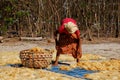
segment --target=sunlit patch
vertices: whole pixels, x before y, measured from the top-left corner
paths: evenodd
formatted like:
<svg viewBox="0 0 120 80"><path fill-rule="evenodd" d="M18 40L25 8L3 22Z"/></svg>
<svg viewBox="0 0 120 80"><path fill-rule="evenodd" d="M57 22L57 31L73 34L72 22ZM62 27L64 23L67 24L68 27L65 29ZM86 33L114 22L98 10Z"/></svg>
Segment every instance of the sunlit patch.
<svg viewBox="0 0 120 80"><path fill-rule="evenodd" d="M25 68L21 63L21 61L19 57L19 52L4 52L0 53L0 79L7 80L18 80L16 79L26 80L35 79L48 80L52 79L57 80L65 79L66 80L80 80L80 78L85 79L85 78L90 79L98 79L96 80L103 79L103 80L106 79L119 80L120 78L119 73L120 75L120 60L115 59L109 60L104 57L98 55L90 54L83 54L83 55L79 64L76 64L75 60L72 56L68 55L61 55L59 61L61 64L55 67L50 65L49 67L45 69L41 69ZM53 56L53 60L54 60L56 53L55 55L55 51L54 50ZM63 64L64 61L65 64Z"/></svg>

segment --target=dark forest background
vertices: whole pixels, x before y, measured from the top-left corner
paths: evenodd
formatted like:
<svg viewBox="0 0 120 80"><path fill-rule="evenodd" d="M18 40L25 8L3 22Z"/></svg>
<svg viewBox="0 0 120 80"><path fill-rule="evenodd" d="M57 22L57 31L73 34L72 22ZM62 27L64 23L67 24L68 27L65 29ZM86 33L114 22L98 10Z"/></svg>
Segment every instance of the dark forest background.
<svg viewBox="0 0 120 80"><path fill-rule="evenodd" d="M108 38L111 37L118 38L120 35L120 0L0 0L0 34L1 36L12 37L22 37L20 36L29 37L40 37L38 36L53 38L53 33L60 25L60 23L63 18L70 17L75 19L76 20L78 25L81 32L81 37L87 39L92 40L92 38L97 37L97 38L104 37Z"/></svg>

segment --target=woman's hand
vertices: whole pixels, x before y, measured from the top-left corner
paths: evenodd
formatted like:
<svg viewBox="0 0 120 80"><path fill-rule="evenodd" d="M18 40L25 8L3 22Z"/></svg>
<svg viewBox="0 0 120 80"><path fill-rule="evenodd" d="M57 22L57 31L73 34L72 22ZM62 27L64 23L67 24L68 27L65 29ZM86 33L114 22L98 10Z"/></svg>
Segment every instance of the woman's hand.
<svg viewBox="0 0 120 80"><path fill-rule="evenodd" d="M77 39L77 35L74 33L72 34L70 34L73 39Z"/></svg>

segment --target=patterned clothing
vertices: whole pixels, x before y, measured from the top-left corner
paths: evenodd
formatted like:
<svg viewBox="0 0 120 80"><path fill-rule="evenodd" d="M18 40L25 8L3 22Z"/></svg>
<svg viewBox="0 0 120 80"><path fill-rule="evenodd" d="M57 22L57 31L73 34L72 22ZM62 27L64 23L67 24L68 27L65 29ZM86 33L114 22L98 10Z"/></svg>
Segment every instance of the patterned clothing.
<svg viewBox="0 0 120 80"><path fill-rule="evenodd" d="M77 52L77 47L78 39L75 38L70 35L66 34L60 34L59 40L58 43L59 41L58 50L57 49L58 53L63 54L73 54L71 55L75 58L77 58L77 56L80 58L82 54L80 52L80 48L79 48L77 53L76 50ZM76 34L75 33L75 35L76 35Z"/></svg>
<svg viewBox="0 0 120 80"><path fill-rule="evenodd" d="M80 48L79 47L77 51L77 48L80 34L80 31L78 30L73 33L69 34L71 33L67 33L69 32L65 29L64 24L70 22L74 22L72 23L76 24L76 21L70 18L67 18L62 21L62 25L61 28L60 26L58 30L60 35L59 38L58 43L59 41L57 50L58 54L73 54L71 55L75 58L80 58L82 56Z"/></svg>

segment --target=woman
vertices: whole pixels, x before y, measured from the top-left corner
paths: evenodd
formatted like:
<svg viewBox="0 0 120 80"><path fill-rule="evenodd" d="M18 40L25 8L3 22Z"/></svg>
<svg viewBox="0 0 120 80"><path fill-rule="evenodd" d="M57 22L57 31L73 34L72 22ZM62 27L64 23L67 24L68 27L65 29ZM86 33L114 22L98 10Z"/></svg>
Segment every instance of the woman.
<svg viewBox="0 0 120 80"><path fill-rule="evenodd" d="M55 31L54 35L56 46L57 53L56 58L54 65L58 65L58 61L60 54L72 54L73 57L76 58L76 62L79 62L80 57L81 59L82 54L81 47L80 32L77 25L75 20L71 18L66 18L62 20L62 23L58 30ZM59 34L59 38L57 41L57 34Z"/></svg>

